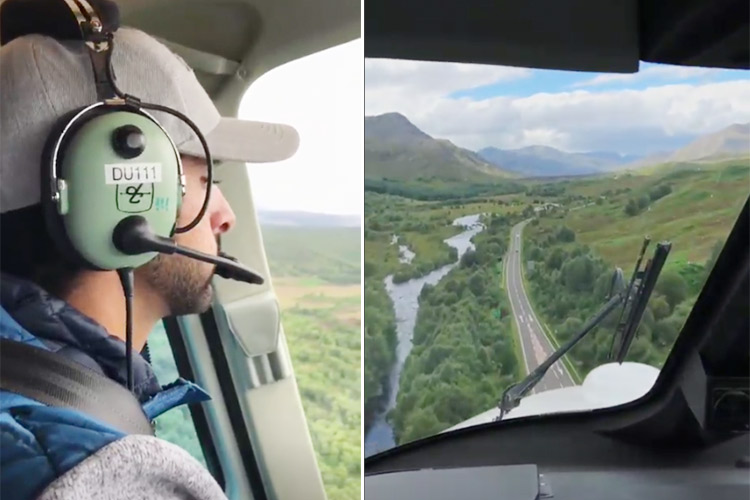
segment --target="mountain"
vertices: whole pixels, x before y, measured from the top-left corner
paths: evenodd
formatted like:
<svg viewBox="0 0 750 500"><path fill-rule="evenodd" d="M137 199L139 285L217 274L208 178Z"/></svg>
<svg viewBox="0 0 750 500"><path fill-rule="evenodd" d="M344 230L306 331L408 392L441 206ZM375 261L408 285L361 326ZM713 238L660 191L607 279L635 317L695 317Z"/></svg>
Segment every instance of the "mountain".
<svg viewBox="0 0 750 500"><path fill-rule="evenodd" d="M341 215L296 211L282 211L262 210L258 210L259 221L261 226L285 226L327 228L338 227L360 227L362 218L358 215Z"/></svg>
<svg viewBox="0 0 750 500"><path fill-rule="evenodd" d="M584 153L570 153L546 146L530 146L518 149L504 150L492 147L485 148L479 151L478 155L489 162L527 177L577 175L598 173L610 170L624 164L634 161L637 157L633 156L624 156L614 152L599 151Z"/></svg>
<svg viewBox="0 0 750 500"><path fill-rule="evenodd" d="M389 113L381 115L365 117L365 177L377 179L386 178L398 180L426 180L432 178L450 181L474 181L481 182L504 177L511 177L510 173L489 163L473 152L456 146L449 141L436 139L423 132L402 115L398 113Z"/></svg>
<svg viewBox="0 0 750 500"><path fill-rule="evenodd" d="M700 136L685 146L672 152L653 154L626 166L629 170L665 163L678 163L720 160L724 158L743 157L750 157L750 123L744 124L734 124L716 132Z"/></svg>
<svg viewBox="0 0 750 500"><path fill-rule="evenodd" d="M526 177L545 176L559 176L593 174L628 169L635 169L665 163L681 163L707 160L712 161L724 158L743 156L750 156L750 124L733 124L717 132L698 137L687 145L674 151L655 153L642 158L632 155L621 155L615 152L599 151L584 153L569 153L545 146L532 146L518 149L506 150L490 147L478 151L479 156L489 162Z"/></svg>
<svg viewBox="0 0 750 500"><path fill-rule="evenodd" d="M675 151L667 158L667 162L682 162L709 159L716 159L739 156L750 156L750 123L745 124L735 124L717 132L699 137L684 147Z"/></svg>

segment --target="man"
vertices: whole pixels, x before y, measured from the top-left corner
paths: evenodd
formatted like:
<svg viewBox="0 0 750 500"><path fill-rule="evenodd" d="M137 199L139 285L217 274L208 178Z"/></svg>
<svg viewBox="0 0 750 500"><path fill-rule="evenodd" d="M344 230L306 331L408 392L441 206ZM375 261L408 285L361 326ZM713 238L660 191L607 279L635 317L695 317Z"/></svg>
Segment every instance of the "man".
<svg viewBox="0 0 750 500"><path fill-rule="evenodd" d="M0 285L0 338L23 342L74 361L126 386L125 307L123 291L116 271L88 271L65 259L48 235L40 206L40 153L55 122L65 113L97 101L90 60L82 42L63 42L41 35L27 35L10 41L0 49L1 170L0 181L1 280ZM83 498L225 498L217 483L201 465L180 448L150 436L130 435L74 410L47 406L18 394L0 390L0 496L3 500ZM200 128L215 160L262 162L283 160L295 153L299 138L291 127L222 118L187 64L155 39L138 30L122 28L115 33L112 64L119 88L126 93L182 112ZM211 304L213 265L178 256L159 256L134 272L133 391L150 420L176 406L210 399L201 388L184 380L163 390L148 363L138 354L156 323L166 316L205 312ZM218 250L218 238L233 227L236 217L218 187L207 185L207 168L200 143L188 127L170 115L154 112L174 141L182 156L187 186L176 227L186 226L198 214L207 190L212 189L210 206L197 227L175 237L176 243L214 256Z"/></svg>

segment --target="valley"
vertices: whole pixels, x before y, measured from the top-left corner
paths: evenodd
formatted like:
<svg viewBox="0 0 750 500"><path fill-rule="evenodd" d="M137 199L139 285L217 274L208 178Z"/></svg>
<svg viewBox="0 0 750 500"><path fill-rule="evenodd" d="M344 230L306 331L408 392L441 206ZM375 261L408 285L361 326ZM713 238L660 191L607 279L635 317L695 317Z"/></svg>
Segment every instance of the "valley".
<svg viewBox="0 0 750 500"><path fill-rule="evenodd" d="M487 180L483 191L475 179L461 181L459 175L441 179L438 173L408 177L408 167L400 162L402 181L391 180L392 190L381 189L385 179L378 163L372 171L366 162L365 223L365 439L376 415L383 412L398 445L440 432L495 406L504 389L525 375L524 355L504 277L512 228L519 227L520 284L526 293L546 337L553 346L566 341L603 305L614 267L621 267L629 280L644 236L651 237L650 257L655 241L670 240L673 247L650 301L627 359L660 367L665 360L710 271L727 236L750 193L750 155L734 156L713 149L716 156L693 161L683 160L631 169L613 169L586 176L568 176L560 171L548 177L524 178L507 170ZM453 220L476 213L486 229L471 238L474 245L438 283L424 285L419 293L410 351L396 387L388 387L389 375L400 345L398 306L386 291L388 277L409 284L457 259L444 241L457 233ZM606 359L619 313L614 313L566 356L565 367L576 384ZM412 262L401 262L395 238L415 254Z"/></svg>

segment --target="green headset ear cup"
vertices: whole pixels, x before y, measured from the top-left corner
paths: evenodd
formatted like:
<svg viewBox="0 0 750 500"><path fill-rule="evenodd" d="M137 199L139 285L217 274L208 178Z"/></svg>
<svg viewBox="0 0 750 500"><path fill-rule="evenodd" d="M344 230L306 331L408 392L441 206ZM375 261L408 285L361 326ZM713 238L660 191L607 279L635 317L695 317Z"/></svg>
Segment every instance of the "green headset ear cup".
<svg viewBox="0 0 750 500"><path fill-rule="evenodd" d="M58 177L66 180L66 191L63 195L67 211L61 215L56 203L49 196L49 174L53 145L60 133L51 138L50 151L46 152L46 203L52 230L64 233L62 245L69 244L73 251L89 268L106 270L141 266L155 257L155 253L127 255L117 250L112 241L113 228L123 219L134 214L144 217L155 234L168 237L176 221L179 187L178 154L167 134L153 118L130 107L114 106L99 106L101 113L91 110L76 120L75 129L70 129L58 156ZM114 151L111 138L114 131L126 125L136 126L145 134L147 147L138 157L127 159L123 158Z"/></svg>
<svg viewBox="0 0 750 500"><path fill-rule="evenodd" d="M103 270L84 258L77 250L69 238L65 230L63 218L59 212L57 205L52 199L51 184L50 185L52 158L54 147L57 140L70 121L86 107L82 107L65 114L54 124L43 148L41 167L41 202L45 219L45 223L48 233L57 247L67 260L81 267L93 270ZM69 141L64 139L60 146L60 158L63 155ZM97 109L91 111L92 117L102 112ZM75 133L75 127L69 133Z"/></svg>

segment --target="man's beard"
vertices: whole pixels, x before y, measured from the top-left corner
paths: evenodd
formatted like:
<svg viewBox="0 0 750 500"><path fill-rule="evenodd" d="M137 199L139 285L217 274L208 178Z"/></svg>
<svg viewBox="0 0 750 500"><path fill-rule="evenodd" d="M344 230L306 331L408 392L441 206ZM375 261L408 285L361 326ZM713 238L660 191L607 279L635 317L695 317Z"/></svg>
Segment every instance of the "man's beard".
<svg viewBox="0 0 750 500"><path fill-rule="evenodd" d="M142 268L143 274L149 284L165 301L171 315L177 315L196 314L204 312L210 307L212 299L211 279L213 275L210 267L206 264L184 256L160 254Z"/></svg>

